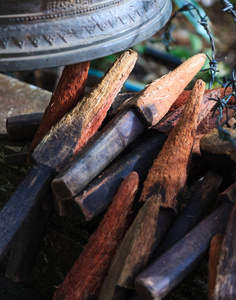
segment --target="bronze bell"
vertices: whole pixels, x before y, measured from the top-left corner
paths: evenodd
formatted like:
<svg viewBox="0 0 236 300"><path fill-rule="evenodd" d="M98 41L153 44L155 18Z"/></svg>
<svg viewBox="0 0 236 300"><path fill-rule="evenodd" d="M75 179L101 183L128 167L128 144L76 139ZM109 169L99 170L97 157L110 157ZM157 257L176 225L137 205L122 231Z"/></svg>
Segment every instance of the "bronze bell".
<svg viewBox="0 0 236 300"><path fill-rule="evenodd" d="M95 59L101 57L124 50L146 39L154 34L163 27L170 17L172 6L170 0L63 0L0 0L0 71L28 70L33 69L65 65L83 61Z"/></svg>

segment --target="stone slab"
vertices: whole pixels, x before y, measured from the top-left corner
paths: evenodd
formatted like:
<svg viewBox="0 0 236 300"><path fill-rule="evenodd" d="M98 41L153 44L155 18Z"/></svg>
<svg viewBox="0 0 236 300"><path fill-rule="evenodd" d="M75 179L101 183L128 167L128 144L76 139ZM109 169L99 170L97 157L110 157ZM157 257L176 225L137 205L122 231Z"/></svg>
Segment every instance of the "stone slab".
<svg viewBox="0 0 236 300"><path fill-rule="evenodd" d="M0 134L6 134L6 125L5 127L7 117L16 115L32 113L39 112L43 112L48 104L51 97L51 93L47 91L37 87L18 80L4 74L0 74Z"/></svg>

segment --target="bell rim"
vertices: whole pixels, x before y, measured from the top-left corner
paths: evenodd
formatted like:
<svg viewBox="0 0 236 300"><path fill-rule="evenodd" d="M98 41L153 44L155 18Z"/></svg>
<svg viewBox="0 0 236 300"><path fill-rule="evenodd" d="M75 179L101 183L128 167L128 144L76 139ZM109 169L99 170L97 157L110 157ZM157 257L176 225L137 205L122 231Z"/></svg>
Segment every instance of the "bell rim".
<svg viewBox="0 0 236 300"><path fill-rule="evenodd" d="M117 30L112 37L110 33L105 32L102 38L96 36L86 40L81 43L73 44L73 42L63 41L63 37L60 38L60 46L52 43L50 46L50 40L46 41L48 43L47 47L42 49L32 43L37 41L30 40L29 35L27 37L27 41L30 47L26 48L26 43L21 46L20 44L17 45L13 39L11 50L9 47L4 47L3 38L0 31L0 72L13 71L19 71L45 68L62 66L85 61L92 60L123 51L147 39L163 28L167 21L168 21L172 11L172 5L171 0L154 1L146 1L152 4L152 5L145 15L145 22L132 22L130 29L125 28L125 24L118 33ZM99 28L99 14L92 16ZM114 13L113 11L105 12L108 14L105 16L109 16ZM123 1L123 11L126 11L125 3L127 1ZM128 1L130 6L135 2L132 1ZM68 20L63 20L64 22L68 22ZM102 31L101 28L96 29ZM140 1L140 3L145 1ZM136 8L134 7L134 12Z"/></svg>

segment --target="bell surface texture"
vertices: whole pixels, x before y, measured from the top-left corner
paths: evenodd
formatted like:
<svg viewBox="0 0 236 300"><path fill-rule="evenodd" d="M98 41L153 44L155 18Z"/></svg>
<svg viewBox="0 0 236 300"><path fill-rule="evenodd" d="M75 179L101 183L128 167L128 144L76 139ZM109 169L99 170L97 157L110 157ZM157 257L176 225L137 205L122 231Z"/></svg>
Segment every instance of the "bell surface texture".
<svg viewBox="0 0 236 300"><path fill-rule="evenodd" d="M69 0L65 1L55 0L0 0L0 71L32 70L40 68L61 66L94 59L122 51L152 36L166 24L172 12L172 5L170 0L115 0L111 1L107 0Z"/></svg>

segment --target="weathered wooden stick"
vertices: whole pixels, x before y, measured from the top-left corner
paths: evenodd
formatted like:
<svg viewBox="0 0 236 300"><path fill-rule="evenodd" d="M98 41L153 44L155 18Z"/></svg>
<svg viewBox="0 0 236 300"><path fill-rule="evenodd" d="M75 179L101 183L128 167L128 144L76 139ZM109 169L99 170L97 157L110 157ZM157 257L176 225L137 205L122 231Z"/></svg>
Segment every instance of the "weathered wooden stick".
<svg viewBox="0 0 236 300"><path fill-rule="evenodd" d="M195 132L197 128L198 115L205 85L203 81L197 81L197 83L192 91L188 105L186 105L182 115L177 125L171 133L165 143L161 152L158 157L154 162L152 168L150 169L141 194L141 201L145 201L151 198L160 201L161 207L167 207L174 208L176 203L176 196L184 187L187 175L188 165L193 144ZM177 166L174 171L173 166Z"/></svg>
<svg viewBox="0 0 236 300"><path fill-rule="evenodd" d="M84 91L87 79L90 62L83 62L79 63L65 66L55 91L51 98L50 102L48 106L45 111L43 118L35 135L31 145L31 149L35 148L50 129L71 109L82 99L84 95Z"/></svg>
<svg viewBox="0 0 236 300"><path fill-rule="evenodd" d="M132 170L139 174L139 180L141 184L146 177L148 171L152 164L153 160L162 147L166 138L163 134L159 134L147 139L147 141L143 143L138 147L125 156L103 172L92 181L80 194L70 201L66 201L68 205L68 212L71 211L87 221L92 219L107 208L116 192L118 187L122 181Z"/></svg>
<svg viewBox="0 0 236 300"><path fill-rule="evenodd" d="M140 134L149 126L155 125L168 111L171 105L180 94L186 85L200 69L206 58L205 54L200 54L191 58L185 62L179 67L165 76L153 82L145 88L129 101L124 104L123 108L127 108L118 116L116 120L112 121L96 140L86 149L87 151L78 157L59 174L52 184L54 195L59 202L63 199L70 199L74 197L114 159L126 147ZM178 82L178 85L174 83Z"/></svg>
<svg viewBox="0 0 236 300"><path fill-rule="evenodd" d="M220 137L218 129L214 128L201 137L200 144L201 153L205 161L207 166L219 173L222 174L223 178L227 178L227 182L234 182L236 179L236 150L232 143L229 140L223 139ZM232 128L224 127L225 132L230 135L232 139L236 139L236 131Z"/></svg>
<svg viewBox="0 0 236 300"><path fill-rule="evenodd" d="M191 92L191 90L188 90L184 91L183 95L180 95L175 102L174 102L169 111L171 112L176 110L179 106L180 107L186 103ZM220 98L231 93L232 93L232 88L230 87L225 90L225 88L220 88L220 94L219 96ZM234 104L234 97L232 96L229 101L228 104ZM218 88L216 89L206 90L205 93L213 92L214 90L218 90Z"/></svg>
<svg viewBox="0 0 236 300"><path fill-rule="evenodd" d="M216 234L212 239L211 241L209 254L208 265L208 300L214 300L214 290L216 281L217 267L219 263L219 260L222 243L224 235L222 234Z"/></svg>
<svg viewBox="0 0 236 300"><path fill-rule="evenodd" d="M33 114L29 114L17 116L12 116L7 118L6 123L6 128L8 136L13 140L28 139L32 139L34 136L36 132L43 117L43 113L35 113Z"/></svg>
<svg viewBox="0 0 236 300"><path fill-rule="evenodd" d="M54 300L90 299L98 294L99 289L107 272L111 259L114 254L116 249L126 230L129 222L129 215L131 211L132 205L138 186L138 174L132 171L124 180L120 186L115 196L111 205L96 231L90 238L88 243L70 271L67 275L64 281L57 290L54 296Z"/></svg>
<svg viewBox="0 0 236 300"><path fill-rule="evenodd" d="M214 106L216 102L209 99L214 98L220 97L221 91L221 89L215 89L204 93L203 100L202 98L201 108L199 112L198 119L198 125L201 126L201 122L205 120L206 116L208 116L211 110ZM183 110L184 110L185 104L181 105L183 106L178 107L175 111L171 112L162 119L154 128L162 132L169 133L170 133L172 129L176 126L179 120L179 118ZM214 129L216 118L215 121L211 123L214 124Z"/></svg>
<svg viewBox="0 0 236 300"><path fill-rule="evenodd" d="M15 282L20 282L28 278L32 270L42 237L45 232L46 226L51 216L53 209L53 201L49 195L42 204L35 207L30 215L28 220L22 227L17 235L13 245L7 266L6 273L6 277Z"/></svg>
<svg viewBox="0 0 236 300"><path fill-rule="evenodd" d="M136 248L134 249L137 245L136 241L137 235L137 227L144 229L144 235L146 234L145 227L149 225L149 220L152 222L154 215L158 215L158 219L156 222L155 241L153 246L157 246L160 242L163 237L163 235L168 229L175 215L174 211L170 209L166 208L161 208L157 214L156 209L152 209L151 205L154 203L148 201L149 205L147 205L139 212L131 226L127 232L118 249L113 259L109 268L108 273L101 288L99 295L99 300L119 299L117 295L120 287L124 288L130 288L131 284L133 286L133 281L137 275L140 271L139 269L142 262L139 265L135 264L137 274L133 275L134 271L133 268L129 283L124 287L123 278L127 279L126 278L126 273L127 265L133 265L133 261L137 259L136 257L130 257L129 254L134 252ZM142 252L142 248L144 245L144 252L146 249L146 245L139 243L140 249L136 251L138 256L143 256Z"/></svg>
<svg viewBox="0 0 236 300"><path fill-rule="evenodd" d="M220 256L219 259L219 264L217 268L216 284L214 290L214 300L235 299L236 295L236 205L234 205L233 209L230 215L230 218L227 225L224 238L222 243Z"/></svg>
<svg viewBox="0 0 236 300"><path fill-rule="evenodd" d="M136 290L138 290L140 295L146 299L160 299L163 297L173 288L186 276L195 268L206 252L214 235L218 233L223 233L227 224L227 221L231 211L235 204L236 200L236 184L233 184L221 194L218 200L222 205L197 225L197 226L159 258L142 273L136 278Z"/></svg>
<svg viewBox="0 0 236 300"><path fill-rule="evenodd" d="M28 153L14 153L16 154L11 154L4 157L4 163L9 165L13 165L26 164L28 160Z"/></svg>
<svg viewBox="0 0 236 300"><path fill-rule="evenodd" d="M6 127L8 135L12 140L27 139L31 139L35 134L42 120L44 113L42 112L37 113L8 117L6 123ZM114 100L107 114L110 118L114 117L120 108L121 105L128 99L136 95L133 93L127 93L125 94L118 94ZM185 104L190 94L191 90L184 90L177 99L171 107L169 111L170 113L176 110L180 107ZM219 91L218 97L223 96L225 88L219 88L221 89L206 90L205 93L206 94ZM227 89L227 94L232 93L232 88ZM231 100L229 100L229 104L233 104ZM216 98L213 94L212 98ZM232 98L233 100L233 95Z"/></svg>
<svg viewBox="0 0 236 300"><path fill-rule="evenodd" d="M0 273L0 285L1 287L0 292L0 296L1 300L19 299L30 300L34 299L35 300L46 300L48 299L41 295L37 292L27 287L23 286L19 284L15 284L15 283L7 279L5 275L1 272Z"/></svg>
<svg viewBox="0 0 236 300"><path fill-rule="evenodd" d="M145 203L139 212L121 244L110 268L108 276L104 282L101 293L100 299L111 299L116 285L129 288L133 287L135 277L144 269L157 245L155 235L156 233L160 207L175 211L177 201L183 191L187 175L187 170L194 138L194 133L197 127L197 120L201 102L205 87L205 83L199 79L195 85L188 102L184 110L178 123L167 139L162 149L154 163L154 167L157 171L155 179L151 178L155 191L153 188L151 195L149 191L148 199L143 199L146 195L145 182L141 196ZM149 177L147 177L148 187L150 184ZM150 173L153 177L153 166ZM108 294L108 286L110 290Z"/></svg>
<svg viewBox="0 0 236 300"><path fill-rule="evenodd" d="M121 181L129 172L134 171L138 172L140 179L142 183L154 159L163 145L158 141L164 139L158 136L153 136L149 141L139 146L129 154L109 168L107 169L90 183L85 189L74 198L69 201L65 199L65 206L68 202L68 211L69 213L70 209L81 217L89 220L106 208L110 202L117 188ZM208 93L203 96L201 107L198 119L198 124L207 115L215 103L214 101L210 101L209 98L215 97L219 96L219 89ZM173 117L171 113L163 121L159 122L155 128L161 131L169 133L173 127ZM178 120L183 109L177 109L178 113L175 114L175 120ZM65 208L63 212L67 211Z"/></svg>
<svg viewBox="0 0 236 300"><path fill-rule="evenodd" d="M218 193L218 189L222 181L222 177L212 172L208 172L203 180L199 181L193 192L192 196L188 202L185 208L178 214L171 227L165 236L163 241L160 245L157 250L154 254L152 260L157 258L165 252L186 234L204 218L206 210L213 201Z"/></svg>
<svg viewBox="0 0 236 300"><path fill-rule="evenodd" d="M105 74L96 87L86 96L81 101L55 125L37 146L32 153L32 157L34 165L27 176L3 209L0 213L0 258L3 258L20 228L30 215L31 210L47 196L50 189L50 185L57 172L60 172L69 162L74 155L78 153L99 128L112 102L116 95L120 90L124 82L133 68L137 58L137 54L131 50L128 50L119 57Z"/></svg>
<svg viewBox="0 0 236 300"><path fill-rule="evenodd" d="M38 112L40 113L35 113L22 115L18 115L10 117L7 118L6 123L6 127L8 136L13 140L28 139L32 139L36 133L37 130L43 118L44 114L43 112ZM110 108L107 113L107 116L110 118L114 117L117 113L119 109L119 108L123 103L126 100L130 98L135 95L132 93L119 93L115 98Z"/></svg>
<svg viewBox="0 0 236 300"><path fill-rule="evenodd" d="M44 214L42 209L40 206L36 206L31 213L18 234L15 241L13 245L11 254L7 268L7 276L13 280L17 281L21 281L27 278L30 274L42 235L49 219L52 208ZM105 116L106 111L108 110L109 106L106 107L107 103L110 105L112 100L112 96L107 102L97 110L93 108L96 107L97 103L93 103L92 112L94 109L94 114L96 119L98 123L93 130L96 130L96 126L99 126ZM124 78L129 75L126 72L128 68L128 72L136 60L131 55L131 59L132 63L130 65L128 57L123 56L127 65L124 67L120 60L118 64L119 72L124 72ZM109 91L111 87L105 86L100 87L104 94ZM91 109L86 111L92 115L87 119L95 118L92 114ZM81 113L84 114L86 113L83 108L81 105ZM111 72L110 76L112 78L116 77ZM95 133L92 129L90 135ZM101 103L107 98L105 96ZM121 74L116 74L117 78ZM85 123L81 122L81 126ZM89 135L85 138L89 139ZM68 72L64 72L64 77L66 73ZM118 83L118 86L122 83ZM68 86L64 87L68 89ZM115 90L118 88L115 86ZM83 99L82 102L86 102ZM88 102L92 99L87 100ZM136 54L134 56L136 59ZM115 74L115 69L113 71ZM87 110L89 107L87 105ZM85 121L89 123L88 120ZM101 113L101 116L98 115Z"/></svg>
<svg viewBox="0 0 236 300"><path fill-rule="evenodd" d="M152 299L154 300L161 299L164 297L180 282L191 272L196 268L206 254L211 242L212 237L216 234L224 231L226 226L228 217L233 207L233 203L227 201L202 221L190 232L160 257L157 261L152 264L135 279L135 288L142 299L148 300Z"/></svg>

